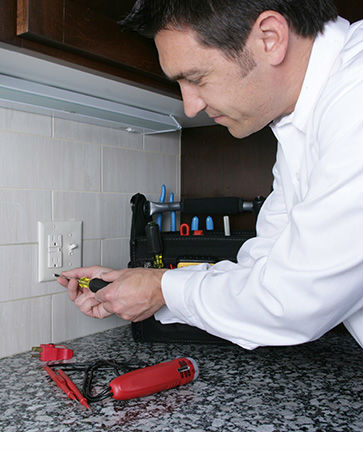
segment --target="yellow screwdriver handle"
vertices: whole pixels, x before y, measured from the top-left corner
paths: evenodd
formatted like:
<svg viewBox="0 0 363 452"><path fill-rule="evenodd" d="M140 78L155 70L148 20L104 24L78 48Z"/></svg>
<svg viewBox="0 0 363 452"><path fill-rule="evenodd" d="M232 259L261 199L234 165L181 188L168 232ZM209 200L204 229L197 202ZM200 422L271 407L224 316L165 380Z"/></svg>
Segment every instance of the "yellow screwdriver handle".
<svg viewBox="0 0 363 452"><path fill-rule="evenodd" d="M89 288L89 286L90 278L82 277L84 278L80 278L78 282L79 286L83 288Z"/></svg>

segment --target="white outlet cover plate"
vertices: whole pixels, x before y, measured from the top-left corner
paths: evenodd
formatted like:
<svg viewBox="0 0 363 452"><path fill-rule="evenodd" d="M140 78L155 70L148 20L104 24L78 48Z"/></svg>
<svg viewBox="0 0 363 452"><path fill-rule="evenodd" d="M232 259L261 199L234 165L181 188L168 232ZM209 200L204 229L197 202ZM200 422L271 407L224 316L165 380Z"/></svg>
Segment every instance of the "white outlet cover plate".
<svg viewBox="0 0 363 452"><path fill-rule="evenodd" d="M59 273L82 265L82 221L62 221L44 222L38 221L38 281L55 281L54 273ZM61 266L53 267L48 268L49 240L49 236L61 236L60 247L57 240L57 250L60 249L61 257Z"/></svg>

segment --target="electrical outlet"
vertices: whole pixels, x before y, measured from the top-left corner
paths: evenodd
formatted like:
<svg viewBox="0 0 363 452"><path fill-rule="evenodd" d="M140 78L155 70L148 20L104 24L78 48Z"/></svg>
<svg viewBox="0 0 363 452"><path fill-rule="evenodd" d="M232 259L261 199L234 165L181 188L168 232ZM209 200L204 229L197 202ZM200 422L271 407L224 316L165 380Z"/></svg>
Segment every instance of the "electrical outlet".
<svg viewBox="0 0 363 452"><path fill-rule="evenodd" d="M54 222L38 222L38 282L55 280L54 273L59 273L77 267L81 267L82 257L82 221L58 221Z"/></svg>

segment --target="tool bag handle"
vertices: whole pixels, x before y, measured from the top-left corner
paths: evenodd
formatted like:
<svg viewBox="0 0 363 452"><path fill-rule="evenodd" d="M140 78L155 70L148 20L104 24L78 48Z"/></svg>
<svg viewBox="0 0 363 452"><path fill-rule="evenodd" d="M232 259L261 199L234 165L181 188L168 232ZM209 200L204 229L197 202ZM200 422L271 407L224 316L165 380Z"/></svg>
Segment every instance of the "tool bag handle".
<svg viewBox="0 0 363 452"><path fill-rule="evenodd" d="M144 207L144 215L150 215L171 211L179 211L183 213L198 215L232 215L252 211L257 216L260 209L265 199L261 196L257 196L253 201L246 201L241 198L235 197L202 198L183 199L179 202L162 203L158 202L146 201Z"/></svg>
<svg viewBox="0 0 363 452"><path fill-rule="evenodd" d="M183 199L181 202L181 212L189 214L200 215L231 215L240 213L246 211L253 211L253 203L244 201L242 198L234 197L219 197L217 198L199 198Z"/></svg>

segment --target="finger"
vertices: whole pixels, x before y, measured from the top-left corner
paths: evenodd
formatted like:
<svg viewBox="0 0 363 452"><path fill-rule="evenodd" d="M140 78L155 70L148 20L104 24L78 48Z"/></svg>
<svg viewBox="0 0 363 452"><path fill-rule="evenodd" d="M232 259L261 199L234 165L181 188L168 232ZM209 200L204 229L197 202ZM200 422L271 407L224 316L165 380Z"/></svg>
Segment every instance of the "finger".
<svg viewBox="0 0 363 452"><path fill-rule="evenodd" d="M66 288L68 287L69 281L69 280L64 277L60 276L61 277L57 277L56 280L59 284Z"/></svg>
<svg viewBox="0 0 363 452"><path fill-rule="evenodd" d="M75 279L73 278L68 281L68 293L71 300L74 301L78 298L83 291L79 286L78 281L78 279Z"/></svg>
<svg viewBox="0 0 363 452"><path fill-rule="evenodd" d="M103 308L102 304L100 304L91 308L91 309L87 315L92 316L90 317L101 319L111 316L113 313L108 312L108 311Z"/></svg>
<svg viewBox="0 0 363 452"><path fill-rule="evenodd" d="M103 304L97 301L92 293L88 292L80 295L75 301L75 305L79 308L82 313L91 317L96 318L104 318L109 316L113 313L106 310Z"/></svg>
<svg viewBox="0 0 363 452"><path fill-rule="evenodd" d="M114 314L113 311L110 311L105 307L103 303L98 303L91 307L91 315L94 317L100 318L104 318L110 316Z"/></svg>

